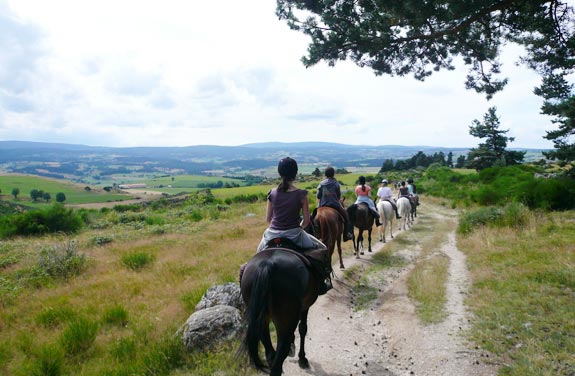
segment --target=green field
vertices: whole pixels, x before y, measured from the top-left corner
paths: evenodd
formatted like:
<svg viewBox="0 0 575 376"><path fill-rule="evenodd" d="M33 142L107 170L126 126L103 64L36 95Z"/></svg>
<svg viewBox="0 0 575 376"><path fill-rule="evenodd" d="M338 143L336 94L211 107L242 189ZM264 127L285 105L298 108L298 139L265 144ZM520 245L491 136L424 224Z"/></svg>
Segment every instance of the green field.
<svg viewBox="0 0 575 376"><path fill-rule="evenodd" d="M55 202L57 193L62 192L66 197L65 204L79 204L108 202L128 200L134 197L128 194L110 193L92 186L89 191L85 189L86 185L80 185L68 181L43 178L35 176L15 175L0 175L0 187L1 193L0 197L2 200L27 205L38 205L47 204L42 199L34 203L30 197L30 191L35 189L50 193L51 197L50 202ZM20 192L16 199L11 194L14 188L18 188Z"/></svg>

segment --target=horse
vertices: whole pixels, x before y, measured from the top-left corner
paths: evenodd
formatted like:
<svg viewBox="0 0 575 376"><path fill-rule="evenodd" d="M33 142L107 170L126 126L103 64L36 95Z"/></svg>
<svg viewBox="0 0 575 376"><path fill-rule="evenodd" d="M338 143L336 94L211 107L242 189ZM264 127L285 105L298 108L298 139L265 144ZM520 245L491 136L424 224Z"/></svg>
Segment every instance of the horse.
<svg viewBox="0 0 575 376"><path fill-rule="evenodd" d="M380 215L380 220L382 221L382 225L379 231L379 240L386 243L386 238L385 234L387 226L389 225L390 236L393 240L393 232L392 230L394 214L394 210L392 205L389 201L385 200L380 200L377 205L378 211Z"/></svg>
<svg viewBox="0 0 575 376"><path fill-rule="evenodd" d="M419 204L419 198L418 194L415 193L411 195L410 200L411 198L412 208L411 212L412 220L414 220L417 215L417 207Z"/></svg>
<svg viewBox="0 0 575 376"><path fill-rule="evenodd" d="M367 203L351 204L347 209L348 214L351 224L359 230L356 243L355 231L353 236L354 254L358 259L360 254L364 255L363 246L363 231L367 229L368 237L368 252L372 252L371 243L371 235L374 222L374 217Z"/></svg>
<svg viewBox="0 0 575 376"><path fill-rule="evenodd" d="M273 376L281 375L284 361L289 354L295 339L295 331L299 325L300 343L299 356L298 362L301 368L309 368L309 363L305 354L305 337L307 333L307 320L309 308L314 304L318 297L320 280L316 274L312 272L311 266L304 256L295 251L284 248L269 248L254 255L248 262L244 270L240 285L243 299L247 306L247 328L243 342L243 351L247 353L252 364L256 369L266 372ZM270 322L274 323L277 339L275 350L270 335ZM259 341L263 343L267 365L259 357Z"/></svg>
<svg viewBox="0 0 575 376"><path fill-rule="evenodd" d="M412 206L410 199L406 197L400 197L397 201L398 211L401 218L399 221L399 230L406 230L407 228L412 222L411 216Z"/></svg>
<svg viewBox="0 0 575 376"><path fill-rule="evenodd" d="M343 261L341 244L342 236L344 228L342 218L336 209L326 206L317 208L317 213L314 218L313 229L313 235L324 243L328 249L330 260L337 245L340 264L340 269L345 269Z"/></svg>

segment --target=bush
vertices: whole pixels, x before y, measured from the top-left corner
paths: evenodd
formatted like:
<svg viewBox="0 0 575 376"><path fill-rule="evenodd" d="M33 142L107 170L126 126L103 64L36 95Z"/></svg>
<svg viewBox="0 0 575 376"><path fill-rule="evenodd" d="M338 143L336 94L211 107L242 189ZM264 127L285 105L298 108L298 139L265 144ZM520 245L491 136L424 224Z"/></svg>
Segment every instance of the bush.
<svg viewBox="0 0 575 376"><path fill-rule="evenodd" d="M128 312L123 306L117 305L116 306L110 307L105 311L102 320L104 323L123 327L128 324Z"/></svg>
<svg viewBox="0 0 575 376"><path fill-rule="evenodd" d="M8 216L0 220L0 236L5 237L9 237L17 235L39 235L58 232L67 233L75 233L81 229L84 223L81 216L76 213L73 209L69 209L58 203L46 209L32 210L25 213Z"/></svg>
<svg viewBox="0 0 575 376"><path fill-rule="evenodd" d="M502 225L509 227L518 228L524 228L528 224L530 217L530 212L528 208L524 205L520 203L516 202L512 202L504 207L502 217Z"/></svg>
<svg viewBox="0 0 575 376"><path fill-rule="evenodd" d="M77 244L72 241L68 241L64 247L55 246L41 249L38 264L38 268L43 271L48 275L52 277L66 279L79 274L86 268L86 259L85 255L79 253Z"/></svg>
<svg viewBox="0 0 575 376"><path fill-rule="evenodd" d="M144 267L150 263L154 260L154 256L150 254L141 252L134 252L132 253L128 253L122 256L121 260L124 265L133 270L138 270Z"/></svg>
<svg viewBox="0 0 575 376"><path fill-rule="evenodd" d="M97 335L98 327L96 322L80 317L70 323L66 329L62 333L60 340L61 345L68 355L78 355L86 352L93 344Z"/></svg>
<svg viewBox="0 0 575 376"><path fill-rule="evenodd" d="M458 227L458 232L462 234L467 234L472 232L476 227L488 225L493 224L501 220L503 214L501 208L491 207L485 207L477 210L466 213L461 217Z"/></svg>
<svg viewBox="0 0 575 376"><path fill-rule="evenodd" d="M60 347L53 345L44 345L39 350L34 364L31 373L32 376L58 376L63 375L64 363L64 355Z"/></svg>

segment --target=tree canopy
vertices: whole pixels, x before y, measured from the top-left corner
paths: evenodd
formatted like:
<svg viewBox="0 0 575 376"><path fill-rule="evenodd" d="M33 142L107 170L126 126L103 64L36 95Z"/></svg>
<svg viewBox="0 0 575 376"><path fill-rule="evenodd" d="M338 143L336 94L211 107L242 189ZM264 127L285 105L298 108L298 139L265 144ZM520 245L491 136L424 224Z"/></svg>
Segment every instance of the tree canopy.
<svg viewBox="0 0 575 376"><path fill-rule="evenodd" d="M470 150L468 157L467 166L479 170L497 165L504 166L518 164L522 162L526 152L512 151L506 150L507 144L515 139L504 135L510 130L500 130L500 121L496 113L496 108L492 106L484 116L483 122L476 120L473 121L473 125L469 127L471 135L478 138L485 139L485 142L481 143L478 147Z"/></svg>
<svg viewBox="0 0 575 376"><path fill-rule="evenodd" d="M306 57L301 58L306 67L324 61L333 66L339 60L350 60L362 67L369 67L378 75L411 75L421 80L442 69L453 70L455 58L460 58L469 69L465 84L467 88L485 94L489 99L506 85L508 79L501 77L499 57L502 47L509 42L524 46L525 53L519 61L543 76L543 84L534 91L546 100L541 112L554 117L560 128L546 135L560 151L549 156L557 158L574 158L573 136L575 132L575 102L573 88L568 79L575 66L575 13L572 5L563 0L418 0L391 1L383 0L277 0L277 15L288 23L291 28L302 32L311 38ZM567 154L560 152L569 146Z"/></svg>

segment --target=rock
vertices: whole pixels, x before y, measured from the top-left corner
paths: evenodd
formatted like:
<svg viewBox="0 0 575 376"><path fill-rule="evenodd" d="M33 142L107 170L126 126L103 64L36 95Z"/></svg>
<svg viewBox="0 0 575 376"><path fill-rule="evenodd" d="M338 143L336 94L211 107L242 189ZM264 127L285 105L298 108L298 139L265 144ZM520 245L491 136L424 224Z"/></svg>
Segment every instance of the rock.
<svg viewBox="0 0 575 376"><path fill-rule="evenodd" d="M244 312L246 308L241 295L239 284L230 282L222 285L216 285L209 288L208 289L200 301L196 306L196 311L197 311L218 305L227 305L238 309L242 312Z"/></svg>
<svg viewBox="0 0 575 376"><path fill-rule="evenodd" d="M233 338L243 331L243 327L241 313L237 308L227 305L217 305L194 312L189 318L178 333L182 338L182 340L188 351L199 350L201 351L209 348L216 344Z"/></svg>

